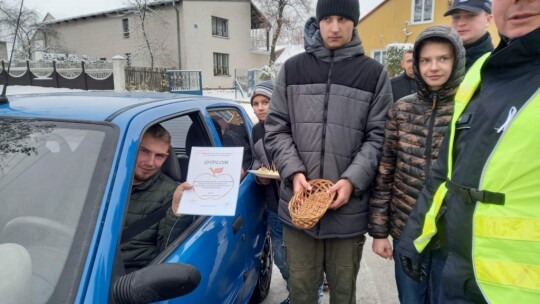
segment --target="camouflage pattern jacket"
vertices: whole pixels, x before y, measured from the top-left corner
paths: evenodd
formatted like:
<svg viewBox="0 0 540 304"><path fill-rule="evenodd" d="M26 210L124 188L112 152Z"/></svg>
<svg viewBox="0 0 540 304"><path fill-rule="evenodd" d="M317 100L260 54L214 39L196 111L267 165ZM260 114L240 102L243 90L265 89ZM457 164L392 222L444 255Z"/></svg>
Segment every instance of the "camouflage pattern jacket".
<svg viewBox="0 0 540 304"><path fill-rule="evenodd" d="M432 165L439 155L439 149L442 143L453 113L453 98L456 91L463 78L465 69L465 52L458 34L447 26L434 26L420 35L415 43L414 52L414 71L418 86L418 93L401 98L389 109L385 126L385 136L381 160L379 166L372 195L370 200L369 233L373 238L386 238L389 234L394 238L398 238L405 225L410 212L416 201ZM454 46L454 62L452 74L449 79L439 91L430 91L421 77L418 66L419 42L434 37L439 37L449 40Z"/></svg>

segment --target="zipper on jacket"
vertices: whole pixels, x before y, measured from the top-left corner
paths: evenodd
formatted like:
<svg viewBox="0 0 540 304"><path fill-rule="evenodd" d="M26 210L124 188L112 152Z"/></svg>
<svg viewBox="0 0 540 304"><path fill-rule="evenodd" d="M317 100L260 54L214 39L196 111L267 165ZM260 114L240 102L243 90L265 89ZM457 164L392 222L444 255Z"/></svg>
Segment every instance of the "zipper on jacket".
<svg viewBox="0 0 540 304"><path fill-rule="evenodd" d="M432 142L434 123L437 112L438 93L434 92L432 96L432 111L429 123L428 129L428 133L426 143L426 154L425 156L426 162L424 170L425 174L425 178L424 181L426 181L428 177L431 165L432 159Z"/></svg>
<svg viewBox="0 0 540 304"><path fill-rule="evenodd" d="M334 62L334 50L331 50L331 58L329 70L327 79L325 96L324 105L323 120L323 124L321 145L321 156L320 169L319 178L323 178L324 170L325 143L326 131L327 115L329 99L331 82L332 71ZM318 239L320 232L320 220L316 226L315 238Z"/></svg>
<svg viewBox="0 0 540 304"><path fill-rule="evenodd" d="M326 130L327 118L328 107L330 91L332 72L334 61L334 50L331 50L331 59L328 74L327 80L325 97L324 104L323 123L321 147L321 154L320 171L319 178L323 178L324 170L325 145Z"/></svg>

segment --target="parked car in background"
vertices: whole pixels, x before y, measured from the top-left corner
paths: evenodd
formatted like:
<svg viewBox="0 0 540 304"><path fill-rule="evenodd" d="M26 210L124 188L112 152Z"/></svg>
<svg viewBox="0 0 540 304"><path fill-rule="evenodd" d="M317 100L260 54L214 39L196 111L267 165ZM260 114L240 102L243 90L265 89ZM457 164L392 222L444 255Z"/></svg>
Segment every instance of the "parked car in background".
<svg viewBox="0 0 540 304"><path fill-rule="evenodd" d="M169 239L166 248L144 269L125 275L119 247L140 140L146 129L158 122L172 134L172 151L163 168L163 172L179 182L185 181L191 146L220 146L229 144L223 139L223 130L212 117L219 116L241 136L234 144L244 146L244 173L251 163L251 122L242 107L233 102L209 97L148 93L124 94L84 92L11 96L9 103L0 105L0 295L3 303L142 303L160 300L170 303L235 303L260 302L266 297L270 284L272 264L269 240L266 231L262 193L250 173L242 176L235 216L200 216L179 236Z"/></svg>

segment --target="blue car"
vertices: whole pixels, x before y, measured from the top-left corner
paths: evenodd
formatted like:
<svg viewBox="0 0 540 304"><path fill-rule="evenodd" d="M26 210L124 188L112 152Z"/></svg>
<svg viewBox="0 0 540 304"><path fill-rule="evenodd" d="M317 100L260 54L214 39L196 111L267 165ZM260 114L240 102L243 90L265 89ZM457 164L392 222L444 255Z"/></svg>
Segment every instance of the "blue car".
<svg viewBox="0 0 540 304"><path fill-rule="evenodd" d="M2 303L146 303L150 302L181 303L259 303L266 297L270 285L272 262L264 214L263 193L251 174L246 173L252 162L251 122L242 107L237 103L217 98L150 93L122 94L103 92L82 92L11 96L8 103L0 104L0 297ZM192 146L244 146L243 170L235 216L196 216L192 223L179 234L170 237L164 250L147 266L126 275L120 247L125 217L129 202L136 159L141 138L145 130L158 122L172 135L171 152L161 171L179 182L185 181ZM234 129L239 136L232 142L225 137L224 128Z"/></svg>

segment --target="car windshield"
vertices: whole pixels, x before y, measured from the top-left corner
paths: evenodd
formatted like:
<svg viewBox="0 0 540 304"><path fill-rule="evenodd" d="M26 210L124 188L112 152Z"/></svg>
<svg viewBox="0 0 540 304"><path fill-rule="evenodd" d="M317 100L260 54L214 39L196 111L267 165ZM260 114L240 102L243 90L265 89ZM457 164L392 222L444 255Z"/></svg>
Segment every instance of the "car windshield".
<svg viewBox="0 0 540 304"><path fill-rule="evenodd" d="M65 122L0 119L0 282L9 282L0 284L0 298L7 299L13 303L44 303L48 301L55 290L61 276L65 276L65 265L74 265L68 261L78 263L72 259L81 259L86 254L81 247L84 242L79 239L81 223L90 222L87 215L89 201L95 202L90 210L99 209L103 190L109 170L102 165L108 162L103 147L107 141L107 133L114 129L106 125ZM115 149L108 149L112 155Z"/></svg>

